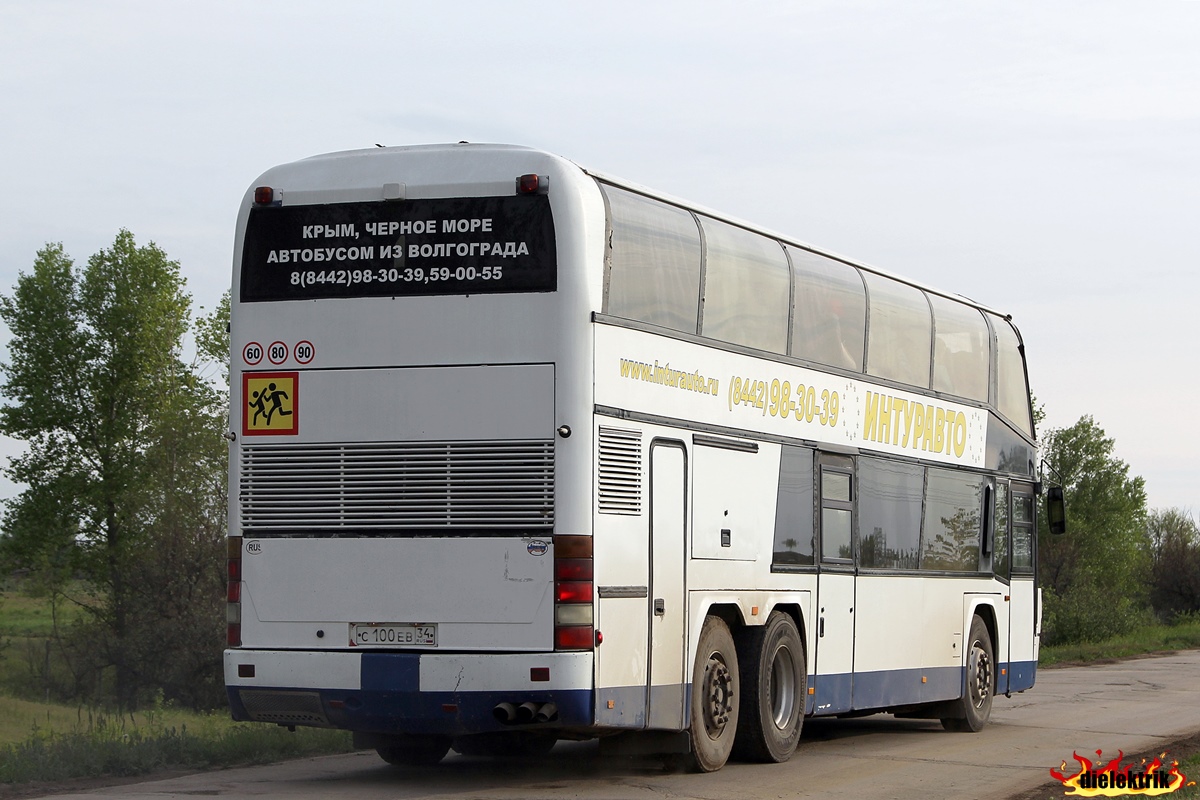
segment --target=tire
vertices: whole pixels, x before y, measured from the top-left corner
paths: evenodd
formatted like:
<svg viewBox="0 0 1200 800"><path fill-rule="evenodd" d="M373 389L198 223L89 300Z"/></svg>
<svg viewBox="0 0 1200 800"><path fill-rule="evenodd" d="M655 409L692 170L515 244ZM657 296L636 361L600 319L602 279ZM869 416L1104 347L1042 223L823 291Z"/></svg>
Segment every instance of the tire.
<svg viewBox="0 0 1200 800"><path fill-rule="evenodd" d="M470 735L454 739L452 745L454 750L465 756L475 756L517 758L531 758L548 754L557 742L557 736L552 733L542 733L523 731L507 731Z"/></svg>
<svg viewBox="0 0 1200 800"><path fill-rule="evenodd" d="M441 736L397 735L376 746L376 751L386 763L396 766L433 766L440 762L450 749L451 737Z"/></svg>
<svg viewBox="0 0 1200 800"><path fill-rule="evenodd" d="M731 753L736 735L739 713L739 677L737 655L733 639L725 622L719 618L709 616L705 621L699 640L694 664L690 708L691 753L689 758L691 769L702 772L713 772L724 766Z"/></svg>
<svg viewBox="0 0 1200 800"><path fill-rule="evenodd" d="M944 728L951 731L978 732L988 723L992 707L995 683L995 664L993 644L985 624L979 616L974 616L970 627L969 644L966 654L967 661L964 693L957 703L956 713L950 717L940 719Z"/></svg>
<svg viewBox="0 0 1200 800"><path fill-rule="evenodd" d="M760 762L785 762L795 751L800 739L807 688L806 660L804 647L794 622L786 613L772 612L765 626L744 628L735 636L741 667L741 703L734 753L738 758Z"/></svg>

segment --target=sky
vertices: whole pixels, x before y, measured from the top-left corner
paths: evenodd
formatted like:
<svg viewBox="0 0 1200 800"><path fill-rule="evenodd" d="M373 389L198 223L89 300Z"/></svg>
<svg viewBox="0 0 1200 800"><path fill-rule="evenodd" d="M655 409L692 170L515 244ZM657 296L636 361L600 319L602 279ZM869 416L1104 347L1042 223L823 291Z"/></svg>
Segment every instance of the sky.
<svg viewBox="0 0 1200 800"><path fill-rule="evenodd" d="M1200 509L1200 429L1188 407L1200 394L1195 346L1200 283L1200 0L1097 1L717 2L308 2L304 0L184 3L65 0L4 0L0 15L0 292L6 295L46 242L61 242L80 265L126 228L180 261L196 306L212 307L230 282L235 216L244 190L268 167L316 154L372 146L468 141L530 145L1011 313L1025 340L1032 388L1051 428L1091 415L1116 443L1116 454L1146 481L1149 508ZM0 440L0 457L19 452L19 443ZM0 479L0 499L20 489Z"/></svg>

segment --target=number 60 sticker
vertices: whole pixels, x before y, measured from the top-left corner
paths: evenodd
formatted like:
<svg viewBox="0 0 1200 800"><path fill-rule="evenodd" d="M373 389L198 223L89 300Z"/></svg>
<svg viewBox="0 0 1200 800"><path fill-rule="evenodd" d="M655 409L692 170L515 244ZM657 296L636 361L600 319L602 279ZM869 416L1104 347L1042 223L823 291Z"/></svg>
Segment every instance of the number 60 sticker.
<svg viewBox="0 0 1200 800"><path fill-rule="evenodd" d="M263 347L260 343L252 341L245 346L243 352L243 358L248 365L254 366L261 362L264 355Z"/></svg>

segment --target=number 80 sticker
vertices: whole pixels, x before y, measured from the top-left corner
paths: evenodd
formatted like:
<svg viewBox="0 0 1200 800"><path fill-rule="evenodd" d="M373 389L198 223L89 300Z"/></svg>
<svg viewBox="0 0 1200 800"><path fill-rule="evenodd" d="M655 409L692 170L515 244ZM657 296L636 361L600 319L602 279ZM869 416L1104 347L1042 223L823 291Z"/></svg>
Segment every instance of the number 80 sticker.
<svg viewBox="0 0 1200 800"><path fill-rule="evenodd" d="M288 357L288 346L281 341L276 341L271 343L267 350L267 357L272 364L279 365L285 362Z"/></svg>

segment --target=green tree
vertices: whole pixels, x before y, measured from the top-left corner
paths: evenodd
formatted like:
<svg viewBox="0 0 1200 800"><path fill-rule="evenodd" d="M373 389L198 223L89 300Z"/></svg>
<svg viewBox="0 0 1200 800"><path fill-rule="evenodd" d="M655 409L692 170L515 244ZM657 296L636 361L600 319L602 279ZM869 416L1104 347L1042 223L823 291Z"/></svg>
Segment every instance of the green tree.
<svg viewBox="0 0 1200 800"><path fill-rule="evenodd" d="M1069 533L1058 537L1041 530L1039 538L1039 577L1046 590L1049 641L1066 641L1100 637L1126 631L1143 619L1146 602L1145 578L1149 559L1145 542L1146 500L1144 479L1130 475L1129 465L1115 455L1115 443L1090 416L1083 416L1074 426L1050 431L1044 440L1044 457L1061 480L1066 493Z"/></svg>
<svg viewBox="0 0 1200 800"><path fill-rule="evenodd" d="M1147 521L1147 538L1150 549L1151 567L1149 583L1151 604L1161 619L1171 622L1177 615L1200 612L1200 530L1189 512L1176 508L1152 511Z"/></svg>
<svg viewBox="0 0 1200 800"><path fill-rule="evenodd" d="M34 569L47 587L61 592L76 575L85 583L75 597L90 611L87 654L93 668L113 671L116 704L133 709L155 670L138 644L177 598L168 593L180 588L147 579L170 563L170 544L199 537L209 544L203 561L214 561L211 550L224 502L212 493L225 460L220 392L205 382L181 358L181 343L189 325L190 303L178 265L153 243L139 247L130 232L122 229L111 246L93 255L79 271L59 244L49 244L38 253L31 272L20 274L13 295L0 297L0 316L13 333L0 391L10 402L0 410L0 431L27 443L26 453L10 460L6 474L27 488L7 506L3 519L4 551L11 563ZM218 550L204 591L220 592L220 556Z"/></svg>

